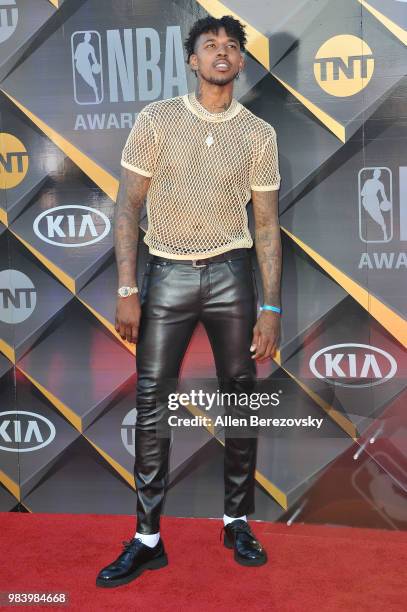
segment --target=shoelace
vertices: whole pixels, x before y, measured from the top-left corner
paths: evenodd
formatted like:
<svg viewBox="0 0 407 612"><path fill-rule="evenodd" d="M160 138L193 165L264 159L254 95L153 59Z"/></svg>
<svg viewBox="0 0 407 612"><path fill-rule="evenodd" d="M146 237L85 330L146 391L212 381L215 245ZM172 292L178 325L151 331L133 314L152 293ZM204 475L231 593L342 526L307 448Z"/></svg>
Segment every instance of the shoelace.
<svg viewBox="0 0 407 612"><path fill-rule="evenodd" d="M123 547L124 548L123 552L129 552L134 550L134 552L137 550L142 542L141 538L133 538L133 539L126 541L122 541Z"/></svg>
<svg viewBox="0 0 407 612"><path fill-rule="evenodd" d="M250 527L246 522L246 525L242 525L236 526L233 527L233 533L237 534L238 533L245 533L249 535L254 539L253 533L251 531ZM220 540L221 542L223 532L224 532L226 525L223 525L220 532Z"/></svg>

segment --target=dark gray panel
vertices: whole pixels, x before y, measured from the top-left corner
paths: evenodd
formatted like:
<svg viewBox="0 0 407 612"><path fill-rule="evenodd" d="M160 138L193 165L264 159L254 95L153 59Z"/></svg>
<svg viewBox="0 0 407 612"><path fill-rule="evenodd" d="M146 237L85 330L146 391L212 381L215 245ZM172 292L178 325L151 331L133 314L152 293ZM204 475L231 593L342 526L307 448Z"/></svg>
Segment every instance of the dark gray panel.
<svg viewBox="0 0 407 612"><path fill-rule="evenodd" d="M407 386L407 362L405 352L373 318L349 297L346 302L342 302L325 320L325 324L314 337L285 363L284 367L304 384L356 425L362 433L367 425L364 418L379 416L388 402Z"/></svg>
<svg viewBox="0 0 407 612"><path fill-rule="evenodd" d="M56 459L80 434L41 396L33 388L20 374L18 378L16 397L16 402L11 404L4 400L4 392L0 404L2 408L1 412L2 434L0 441L2 447L0 450L2 471L19 486L23 495L32 489L48 471Z"/></svg>
<svg viewBox="0 0 407 612"><path fill-rule="evenodd" d="M14 349L16 357L20 358L52 321L54 316L73 298L72 294L43 269L17 240L12 236L7 236L7 243L4 236L0 238L0 250L2 261L7 262L8 270L4 265L0 265L0 290L2 298L0 309L0 338Z"/></svg>
<svg viewBox="0 0 407 612"><path fill-rule="evenodd" d="M135 371L135 361L133 356L107 334L82 305L72 303L67 307L63 321L57 320L49 334L18 362L18 366L42 385L73 411L81 420L84 427L88 426L108 404L120 388Z"/></svg>
<svg viewBox="0 0 407 612"><path fill-rule="evenodd" d="M9 361L6 357L1 354L0 355L0 379L8 372L13 368L13 365L11 361ZM11 389L11 385L10 383L10 387Z"/></svg>
<svg viewBox="0 0 407 612"><path fill-rule="evenodd" d="M22 499L23 503L33 512L69 513L74 514L86 513L105 514L134 514L136 510L136 492L124 482L90 445L87 441L80 437L70 448L68 453L64 454L53 467L46 479L33 491Z"/></svg>
<svg viewBox="0 0 407 612"><path fill-rule="evenodd" d="M119 176L121 151L136 115L148 102L183 94L196 87L196 80L186 65L182 42L194 20L193 14L172 2L158 2L144 1L129 3L125 0L118 0L113 4L106 0L88 0L63 23L56 31L50 30L49 36L30 55L2 84L3 88L31 111L115 176ZM94 47L97 60L103 69L95 76L98 98L73 66L71 44L72 37L74 52L83 39L84 31L93 31L90 43ZM235 95L241 97L266 74L266 70L249 56L247 69L240 80ZM116 71L115 53L121 53L119 40L123 40L127 29L132 52L125 59L133 76L131 84L123 85L126 79ZM157 57L157 68L149 72L150 41L153 55ZM147 43L144 28L149 28ZM43 91L49 92L45 101ZM117 92L112 83L118 83Z"/></svg>
<svg viewBox="0 0 407 612"><path fill-rule="evenodd" d="M85 432L86 437L98 446L123 468L132 474L134 469L135 451L135 425L137 417L136 386L135 380L133 377L126 385L119 397L108 408ZM204 427L198 428L172 428L172 444L170 464L170 480L175 477L192 458L196 453L205 448L212 437Z"/></svg>
<svg viewBox="0 0 407 612"><path fill-rule="evenodd" d="M205 455L199 454L192 458L183 472L170 486L164 505L164 514L168 516L191 517L222 518L224 510L223 446L213 439ZM280 506L260 485L256 484L255 493L255 512L248 518L254 520L265 520L276 521L284 512ZM219 521L219 532L223 523Z"/></svg>
<svg viewBox="0 0 407 612"><path fill-rule="evenodd" d="M23 54L31 40L37 36L40 29L43 25L56 10L48 0L31 0L23 2L16 0L12 0L1 7L5 12L5 20L8 25L2 28L0 39L1 48L0 63L0 81L9 72Z"/></svg>
<svg viewBox="0 0 407 612"><path fill-rule="evenodd" d="M75 287L80 288L104 262L112 252L113 244L112 228L113 202L76 169L69 162L70 172L66 172L60 177L49 178L29 207L10 227L13 232L31 245L66 274L75 281Z"/></svg>
<svg viewBox="0 0 407 612"><path fill-rule="evenodd" d="M0 512L9 512L13 510L18 503L17 499L12 496L10 492L1 485L0 486Z"/></svg>
<svg viewBox="0 0 407 612"><path fill-rule="evenodd" d="M405 73L405 66L407 58L407 51L370 13L364 12L362 30L361 5L355 0L342 4L331 0L327 6L323 9L301 38L301 43L293 48L273 69L273 74L284 81L317 107L346 128L346 139L350 138L389 90L396 84ZM371 56L360 52L364 58L371 58L373 73L369 81L368 76L363 77L365 84L361 89L352 91L345 96L346 90L342 86L340 95L325 90L317 81L314 75L314 60L320 47L332 38L345 33L363 40L371 51ZM340 57L344 52L344 45L338 45L334 57ZM327 67L327 77L323 76L327 84L331 78Z"/></svg>
<svg viewBox="0 0 407 612"><path fill-rule="evenodd" d="M340 155L331 160L325 172L321 173L319 182L311 186L295 204L281 216L281 225L287 229L384 303L404 317L407 313L405 295L407 257L405 249L405 239L402 241L401 207L406 208L401 194L407 181L407 174L401 174L407 132L403 116L393 119L395 110L388 110L389 118L371 119L364 128L364 148L360 149L359 143L352 140L345 145ZM373 179L375 167L380 169L380 175L377 180L377 187L366 202L367 207L374 206L370 214L364 207L362 193L367 181ZM386 211L381 211L378 206L382 198L379 194L380 183L392 207ZM380 219L385 223L387 230L387 241L381 230ZM344 238L338 240L338 228ZM382 118L386 110L381 110L378 116Z"/></svg>
<svg viewBox="0 0 407 612"><path fill-rule="evenodd" d="M26 206L42 186L48 174L55 172L60 168L64 158L60 150L56 147L31 123L27 119L4 95L0 92L0 131L16 138L26 150L28 162L28 168L26 172L21 171L21 179L16 186L0 190L0 206L7 214L8 222L11 223ZM19 169L19 162L15 159L5 161L11 162L12 172L17 173ZM13 150L7 151L5 155L12 154ZM9 171L2 167L2 173Z"/></svg>
<svg viewBox="0 0 407 612"><path fill-rule="evenodd" d="M271 68L284 55L303 33L308 26L321 11L329 0L286 0L282 2L273 2L271 11L270 4L267 0L253 0L249 2L245 0L228 0L223 3L269 39L270 51L270 62Z"/></svg>
<svg viewBox="0 0 407 612"><path fill-rule="evenodd" d="M261 418L279 419L280 425L271 422L258 426L258 448L256 470L287 497L289 507L308 489L321 472L333 460L342 454L353 442L346 433L333 422L327 415L285 372L280 369L258 385L256 390L260 393L279 393L280 404L276 406L266 405L253 412ZM236 431L238 435L250 434L250 428L238 427ZM219 440L224 440L225 430L218 434ZM297 418L297 423L288 421ZM248 408L249 415L254 413Z"/></svg>

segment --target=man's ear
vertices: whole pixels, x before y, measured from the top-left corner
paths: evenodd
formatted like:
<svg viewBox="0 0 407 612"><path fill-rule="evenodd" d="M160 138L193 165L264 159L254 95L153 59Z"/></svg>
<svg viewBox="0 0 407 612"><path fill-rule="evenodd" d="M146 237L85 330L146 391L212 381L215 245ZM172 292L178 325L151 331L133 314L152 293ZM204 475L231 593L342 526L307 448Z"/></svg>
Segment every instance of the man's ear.
<svg viewBox="0 0 407 612"><path fill-rule="evenodd" d="M191 54L189 62L190 67L192 71L197 72L198 66L197 56L195 54Z"/></svg>

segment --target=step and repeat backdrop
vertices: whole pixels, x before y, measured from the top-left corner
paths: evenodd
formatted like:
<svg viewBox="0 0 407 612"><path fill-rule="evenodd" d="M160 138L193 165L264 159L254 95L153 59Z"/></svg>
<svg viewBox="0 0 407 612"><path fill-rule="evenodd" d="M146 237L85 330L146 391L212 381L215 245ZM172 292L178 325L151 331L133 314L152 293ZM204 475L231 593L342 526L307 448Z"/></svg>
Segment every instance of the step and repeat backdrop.
<svg viewBox="0 0 407 612"><path fill-rule="evenodd" d="M275 126L278 140L281 177L280 218L283 252L282 299L282 338L276 359L258 367L259 386L276 392L281 401L261 415L279 417L279 425L260 428L256 479L256 519L341 524L398 529L407 529L407 322L407 2L403 0L117 0L0 0L0 511L135 514L136 497L133 472L136 407L135 346L122 341L113 327L117 280L111 227L120 173L120 152L137 115L147 103L193 91L197 83L185 61L183 41L197 17L231 14L245 23L248 36L246 69L236 84L235 96L253 112ZM223 463L224 429L201 426L173 429L169 487L164 514L182 516L221 516L223 512ZM216 392L217 383L212 353L203 327L197 326L183 363L179 388ZM177 414L192 417L209 413L204 405L186 405ZM142 282L148 251L141 239L139 249L138 282ZM261 284L254 253L253 262L261 301ZM143 212L141 238L148 223ZM252 230L251 204L247 205Z"/></svg>

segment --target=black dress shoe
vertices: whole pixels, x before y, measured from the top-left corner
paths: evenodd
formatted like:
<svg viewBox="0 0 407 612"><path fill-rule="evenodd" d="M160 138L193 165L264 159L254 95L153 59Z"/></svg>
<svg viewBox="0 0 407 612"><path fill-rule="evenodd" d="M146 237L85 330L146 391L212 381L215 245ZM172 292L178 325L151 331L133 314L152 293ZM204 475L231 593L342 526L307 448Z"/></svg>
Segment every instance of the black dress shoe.
<svg viewBox="0 0 407 612"><path fill-rule="evenodd" d="M164 548L163 542L161 537L155 547L149 547L142 543L141 539L137 538L127 541L123 541L124 549L117 559L100 571L96 580L96 585L102 587L113 587L125 584L136 578L146 569L158 569L164 567L169 563Z"/></svg>
<svg viewBox="0 0 407 612"><path fill-rule="evenodd" d="M231 549L234 548L234 558L239 564L247 566L258 566L267 563L267 553L255 537L246 521L241 519L237 519L222 527L221 534L224 530L224 546Z"/></svg>

